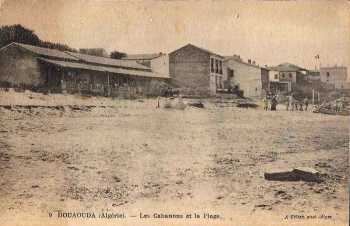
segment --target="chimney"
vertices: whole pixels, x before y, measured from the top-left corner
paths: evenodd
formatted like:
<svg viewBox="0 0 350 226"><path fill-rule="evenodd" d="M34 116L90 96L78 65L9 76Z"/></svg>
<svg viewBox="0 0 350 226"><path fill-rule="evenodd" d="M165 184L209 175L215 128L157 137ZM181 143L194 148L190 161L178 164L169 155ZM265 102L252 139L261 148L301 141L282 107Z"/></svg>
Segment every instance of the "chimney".
<svg viewBox="0 0 350 226"><path fill-rule="evenodd" d="M254 66L256 63L255 61L252 62Z"/></svg>
<svg viewBox="0 0 350 226"><path fill-rule="evenodd" d="M251 59L248 59L248 63L251 64Z"/></svg>

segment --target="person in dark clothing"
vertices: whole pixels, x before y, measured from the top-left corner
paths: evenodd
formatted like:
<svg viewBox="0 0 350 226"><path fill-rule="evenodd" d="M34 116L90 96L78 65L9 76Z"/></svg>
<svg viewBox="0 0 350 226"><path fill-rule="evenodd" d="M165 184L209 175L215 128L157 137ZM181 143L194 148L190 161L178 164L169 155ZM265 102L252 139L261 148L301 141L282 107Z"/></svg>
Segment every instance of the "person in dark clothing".
<svg viewBox="0 0 350 226"><path fill-rule="evenodd" d="M302 111L303 111L303 102L301 100L299 103L299 110Z"/></svg>
<svg viewBox="0 0 350 226"><path fill-rule="evenodd" d="M273 96L271 100L271 111L276 111L277 103L277 97L275 96Z"/></svg>
<svg viewBox="0 0 350 226"><path fill-rule="evenodd" d="M307 111L309 103L307 96L304 100L305 110L306 111Z"/></svg>

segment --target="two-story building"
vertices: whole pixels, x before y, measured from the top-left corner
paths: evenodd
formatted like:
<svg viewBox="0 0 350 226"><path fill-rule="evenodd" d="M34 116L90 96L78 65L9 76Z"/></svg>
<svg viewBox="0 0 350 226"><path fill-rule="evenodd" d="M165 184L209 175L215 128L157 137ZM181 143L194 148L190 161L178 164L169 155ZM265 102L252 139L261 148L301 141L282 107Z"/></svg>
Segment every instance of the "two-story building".
<svg viewBox="0 0 350 226"><path fill-rule="evenodd" d="M268 69L261 67L254 62L256 61L249 60L245 62L237 55L232 55L234 56L225 57L224 64L224 76L225 85L231 87L236 87L240 90L243 91L243 95L246 97L257 98L261 97L268 89L269 82L268 73Z"/></svg>
<svg viewBox="0 0 350 226"><path fill-rule="evenodd" d="M322 82L333 85L335 89L344 89L348 86L347 81L347 68L343 66L335 66L333 67L321 67L320 70L320 78L321 82Z"/></svg>
<svg viewBox="0 0 350 226"><path fill-rule="evenodd" d="M269 71L270 90L274 92L279 92L286 93L290 92L299 84L304 82L308 73L308 70L293 64L289 63L283 63L273 67L268 67Z"/></svg>
<svg viewBox="0 0 350 226"><path fill-rule="evenodd" d="M221 89L223 89L223 62L224 58L218 54L212 52L208 50L195 46L191 44L188 44L170 53L169 54L169 72L171 79L171 83L186 92L186 90L192 92L203 95L214 95Z"/></svg>

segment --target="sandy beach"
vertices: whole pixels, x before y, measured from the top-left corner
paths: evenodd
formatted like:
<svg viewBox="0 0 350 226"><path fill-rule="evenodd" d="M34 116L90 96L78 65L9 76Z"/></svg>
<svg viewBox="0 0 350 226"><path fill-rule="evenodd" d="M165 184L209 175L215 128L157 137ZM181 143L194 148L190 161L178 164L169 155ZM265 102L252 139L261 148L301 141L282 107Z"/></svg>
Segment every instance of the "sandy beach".
<svg viewBox="0 0 350 226"><path fill-rule="evenodd" d="M332 216L324 222L331 222L345 225L348 221L348 153L348 133L349 117L318 114L310 112L265 111L260 107L256 109L248 109L233 107L220 107L204 99L205 109L189 107L183 110L156 108L156 99L124 100L101 98L92 103L97 107L86 110L65 108L61 109L38 108L28 109L21 107L5 108L0 106L0 207L2 219L11 223L11 217L25 213L45 217L50 212L57 210L73 210L94 211L104 209L138 216L140 212L152 212L149 207L172 211L176 209L216 210L227 222L240 212L247 218L260 215L272 215L281 219L290 214ZM300 166L311 167L319 171L326 180L321 183L298 181L268 181L263 178L266 170L291 168ZM33 104L56 106L59 95L54 103L44 99L39 104L37 96L16 104L28 105L28 100ZM88 98L73 103L81 106L92 101ZM2 95L1 104L5 105L8 100ZM70 103L66 99L61 103Z"/></svg>

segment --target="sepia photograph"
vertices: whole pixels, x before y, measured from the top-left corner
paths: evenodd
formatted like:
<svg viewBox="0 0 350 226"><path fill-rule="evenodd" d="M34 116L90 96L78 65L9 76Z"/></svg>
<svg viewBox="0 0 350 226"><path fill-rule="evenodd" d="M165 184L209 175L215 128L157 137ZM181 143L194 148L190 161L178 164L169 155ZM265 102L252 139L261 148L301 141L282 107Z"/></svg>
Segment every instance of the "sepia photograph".
<svg viewBox="0 0 350 226"><path fill-rule="evenodd" d="M167 226L247 226L298 225L347 226L349 221L350 34L350 1L344 0L263 0L259 1L217 0L0 0L0 226L152 225Z"/></svg>

